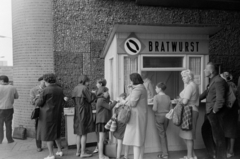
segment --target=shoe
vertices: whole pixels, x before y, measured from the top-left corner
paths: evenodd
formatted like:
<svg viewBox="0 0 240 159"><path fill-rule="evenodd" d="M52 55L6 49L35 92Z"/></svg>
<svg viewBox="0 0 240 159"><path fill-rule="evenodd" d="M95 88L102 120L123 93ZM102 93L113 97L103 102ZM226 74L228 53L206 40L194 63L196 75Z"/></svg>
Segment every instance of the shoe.
<svg viewBox="0 0 240 159"><path fill-rule="evenodd" d="M55 159L55 156L48 156L43 159Z"/></svg>
<svg viewBox="0 0 240 159"><path fill-rule="evenodd" d="M57 152L56 151L56 156L63 156L63 152L61 151Z"/></svg>
<svg viewBox="0 0 240 159"><path fill-rule="evenodd" d="M94 153L98 153L98 149L97 146L93 152Z"/></svg>
<svg viewBox="0 0 240 159"><path fill-rule="evenodd" d="M102 157L98 159L109 159L109 157L108 156L104 156Z"/></svg>
<svg viewBox="0 0 240 159"><path fill-rule="evenodd" d="M91 157L92 155L93 154L83 153L85 154L81 154L80 157L83 158Z"/></svg>
<svg viewBox="0 0 240 159"><path fill-rule="evenodd" d="M164 159L168 159L168 155L159 154L158 157L159 158Z"/></svg>
<svg viewBox="0 0 240 159"><path fill-rule="evenodd" d="M13 143L14 141L15 140L12 140L8 141L8 143Z"/></svg>
<svg viewBox="0 0 240 159"><path fill-rule="evenodd" d="M234 153L227 153L227 158L229 158L234 157Z"/></svg>
<svg viewBox="0 0 240 159"><path fill-rule="evenodd" d="M37 148L37 152L41 152L42 150L42 148Z"/></svg>

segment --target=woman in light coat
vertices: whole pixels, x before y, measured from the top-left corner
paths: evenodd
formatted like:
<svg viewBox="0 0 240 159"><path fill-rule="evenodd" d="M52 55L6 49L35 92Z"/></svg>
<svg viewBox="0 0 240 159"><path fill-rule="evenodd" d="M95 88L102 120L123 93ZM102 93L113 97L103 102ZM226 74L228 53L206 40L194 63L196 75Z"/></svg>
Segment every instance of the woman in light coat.
<svg viewBox="0 0 240 159"><path fill-rule="evenodd" d="M123 143L125 145L133 146L134 153L134 159L143 159L144 147L146 134L147 118L147 105L148 107L147 100L148 98L147 91L143 83L142 77L137 73L130 74L131 86L129 86L130 90L130 95L128 96L127 103L125 103L131 107L131 116L130 120L127 124L124 136Z"/></svg>

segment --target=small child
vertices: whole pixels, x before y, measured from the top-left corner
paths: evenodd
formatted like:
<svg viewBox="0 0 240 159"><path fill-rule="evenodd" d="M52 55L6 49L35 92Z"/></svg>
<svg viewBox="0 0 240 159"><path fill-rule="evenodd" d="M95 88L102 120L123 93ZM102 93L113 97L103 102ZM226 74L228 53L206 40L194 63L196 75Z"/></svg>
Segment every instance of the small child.
<svg viewBox="0 0 240 159"><path fill-rule="evenodd" d="M120 159L121 156L122 146L123 139L126 127L126 124L122 123L117 121L117 127L115 131L114 130L113 135L117 140L118 145L117 148L117 155L116 159ZM113 117L116 118L117 118L119 111L119 110L124 103L126 102L125 100L127 96L127 94L125 93L121 93L119 97L119 101L118 101L119 103L117 107L116 105L113 109L114 113ZM125 146L125 148L124 159L127 159L128 157L128 146Z"/></svg>
<svg viewBox="0 0 240 159"><path fill-rule="evenodd" d="M157 95L154 96L153 103L153 111L155 112L156 126L156 127L158 131L161 147L162 152L158 155L159 158L168 159L168 149L167 140L166 131L169 121L165 116L170 110L172 106L171 105L171 101L169 96L164 93L167 87L166 86L163 82L161 82L156 85L156 91Z"/></svg>
<svg viewBox="0 0 240 159"><path fill-rule="evenodd" d="M99 152L99 159L109 159L109 157L105 156L103 153L103 145L105 138L105 133L109 131L108 130L104 128L104 127L111 117L111 112L112 108L116 105L117 101L110 102L110 97L108 92L108 88L106 87L106 83L107 83L105 79L100 79L98 80L96 85L98 89L97 93L96 114L96 132L99 133L99 140L98 144Z"/></svg>

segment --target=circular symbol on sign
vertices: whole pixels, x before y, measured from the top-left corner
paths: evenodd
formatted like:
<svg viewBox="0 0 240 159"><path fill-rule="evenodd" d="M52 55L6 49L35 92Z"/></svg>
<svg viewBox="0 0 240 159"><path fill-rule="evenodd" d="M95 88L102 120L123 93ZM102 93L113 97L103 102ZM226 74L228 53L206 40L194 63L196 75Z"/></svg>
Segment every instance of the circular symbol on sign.
<svg viewBox="0 0 240 159"><path fill-rule="evenodd" d="M125 42L124 47L126 52L131 55L137 55L141 50L141 44L139 40L135 38L131 37L133 38L128 38Z"/></svg>

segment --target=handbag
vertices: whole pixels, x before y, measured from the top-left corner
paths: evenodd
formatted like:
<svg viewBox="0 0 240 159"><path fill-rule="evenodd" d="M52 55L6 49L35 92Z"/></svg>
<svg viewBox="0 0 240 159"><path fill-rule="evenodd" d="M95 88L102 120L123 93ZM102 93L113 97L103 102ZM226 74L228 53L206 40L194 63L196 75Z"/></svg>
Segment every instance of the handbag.
<svg viewBox="0 0 240 159"><path fill-rule="evenodd" d="M180 126L182 122L183 107L182 103L180 102L178 102L173 111L173 119L172 117L173 124L177 125L175 126Z"/></svg>
<svg viewBox="0 0 240 159"><path fill-rule="evenodd" d="M39 118L40 110L40 109L41 108L37 107L32 111L31 118L31 119L35 119Z"/></svg>
<svg viewBox="0 0 240 159"><path fill-rule="evenodd" d="M185 106L183 110L182 120L181 129L187 131L192 130L192 106Z"/></svg>
<svg viewBox="0 0 240 159"><path fill-rule="evenodd" d="M168 119L172 119L173 117L173 111L175 110L172 109L164 116Z"/></svg>
<svg viewBox="0 0 240 159"><path fill-rule="evenodd" d="M114 158L118 157L117 156L117 143L109 143L105 145L104 154L109 157Z"/></svg>
<svg viewBox="0 0 240 159"><path fill-rule="evenodd" d="M122 123L127 124L129 122L131 115L131 110L130 106L125 105L119 108L118 118L117 116L117 121Z"/></svg>
<svg viewBox="0 0 240 159"><path fill-rule="evenodd" d="M13 133L13 138L18 139L22 139L22 140L26 139L27 135L26 137L27 133L26 127L25 129L21 124L19 127L15 127Z"/></svg>

